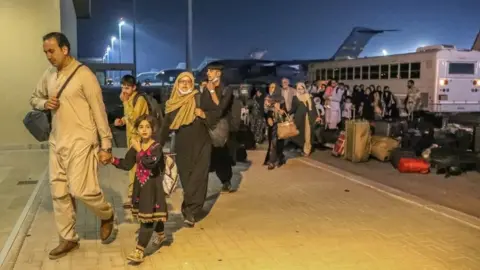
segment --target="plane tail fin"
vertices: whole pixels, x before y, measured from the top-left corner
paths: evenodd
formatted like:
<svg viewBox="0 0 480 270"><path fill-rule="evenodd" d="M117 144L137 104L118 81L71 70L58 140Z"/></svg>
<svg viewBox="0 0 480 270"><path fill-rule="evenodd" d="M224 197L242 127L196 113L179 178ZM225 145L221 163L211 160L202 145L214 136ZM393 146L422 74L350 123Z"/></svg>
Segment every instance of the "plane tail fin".
<svg viewBox="0 0 480 270"><path fill-rule="evenodd" d="M479 31L473 44L471 50L480 51L480 31Z"/></svg>
<svg viewBox="0 0 480 270"><path fill-rule="evenodd" d="M387 32L395 32L400 30L376 30L368 28L362 27L355 27L341 45L336 52L332 57L332 59L353 59L357 58L362 53L364 48L368 43L373 36Z"/></svg>

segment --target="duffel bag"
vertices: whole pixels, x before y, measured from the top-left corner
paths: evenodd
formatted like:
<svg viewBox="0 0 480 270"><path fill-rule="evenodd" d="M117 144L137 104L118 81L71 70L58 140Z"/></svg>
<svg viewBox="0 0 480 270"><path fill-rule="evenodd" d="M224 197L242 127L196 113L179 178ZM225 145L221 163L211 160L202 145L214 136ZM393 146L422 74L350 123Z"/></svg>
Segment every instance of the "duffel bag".
<svg viewBox="0 0 480 270"><path fill-rule="evenodd" d="M401 158L398 165L398 171L402 173L415 173L426 174L430 172L430 164L426 161L420 158Z"/></svg>
<svg viewBox="0 0 480 270"><path fill-rule="evenodd" d="M372 136L372 141L371 156L372 156L381 161L387 161L390 159L391 153L394 149L398 148L399 144L400 143L396 140L392 138L388 137L376 136Z"/></svg>

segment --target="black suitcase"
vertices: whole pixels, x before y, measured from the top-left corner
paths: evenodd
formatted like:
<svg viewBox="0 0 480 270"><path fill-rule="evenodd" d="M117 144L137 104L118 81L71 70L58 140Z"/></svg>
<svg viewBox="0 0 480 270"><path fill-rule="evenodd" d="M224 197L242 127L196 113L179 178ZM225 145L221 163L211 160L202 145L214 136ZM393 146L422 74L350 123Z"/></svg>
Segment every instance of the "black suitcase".
<svg viewBox="0 0 480 270"><path fill-rule="evenodd" d="M415 152L409 149L397 148L391 151L390 161L393 167L396 169L398 168L398 165L401 158L417 158L417 156Z"/></svg>
<svg viewBox="0 0 480 270"><path fill-rule="evenodd" d="M372 121L373 133L375 136L390 137L398 137L402 135L406 130L408 127L406 124L406 122L398 121L380 120L376 120L378 121Z"/></svg>
<svg viewBox="0 0 480 270"><path fill-rule="evenodd" d="M466 151L471 148L473 138L472 133L462 129L460 129L455 132L455 133L457 148L462 151Z"/></svg>
<svg viewBox="0 0 480 270"><path fill-rule="evenodd" d="M430 157L430 162L432 166L436 168L437 174L445 174L445 177L448 177L452 175L459 175L464 172L474 170L477 168L478 157L473 153L456 149L442 148L435 148L431 150Z"/></svg>
<svg viewBox="0 0 480 270"><path fill-rule="evenodd" d="M477 125L473 127L473 133L472 148L473 152L478 153L480 153L480 125ZM480 171L480 168L479 169Z"/></svg>
<svg viewBox="0 0 480 270"><path fill-rule="evenodd" d="M417 130L410 129L409 131L402 136L401 143L401 148L413 150L416 154L418 156L426 149L430 147L434 142L434 138L433 131L432 132L428 132L426 131L422 133L421 131Z"/></svg>

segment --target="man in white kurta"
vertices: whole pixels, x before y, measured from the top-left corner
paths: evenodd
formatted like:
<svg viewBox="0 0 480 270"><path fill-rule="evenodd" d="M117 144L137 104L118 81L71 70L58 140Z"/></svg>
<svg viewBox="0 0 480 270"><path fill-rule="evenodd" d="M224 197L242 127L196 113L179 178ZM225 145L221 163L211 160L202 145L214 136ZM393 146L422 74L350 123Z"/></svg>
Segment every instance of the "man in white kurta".
<svg viewBox="0 0 480 270"><path fill-rule="evenodd" d="M84 66L80 67L67 85L59 99L54 98L67 79L80 64L69 53L70 47L67 39L62 33L49 33L44 38L44 51L52 66L48 68L41 78L30 99L30 104L34 109L43 110L50 110L52 114L52 129L49 141L50 152L49 161L50 184L57 229L61 238L60 245L50 252L50 259L56 259L62 257L78 247L79 238L75 230L75 199L79 199L102 220L100 230L101 239L105 241L113 232L114 213L111 205L106 202L98 181L98 162L106 163L111 156L111 143L112 135L110 130L100 87L96 77L88 67Z"/></svg>

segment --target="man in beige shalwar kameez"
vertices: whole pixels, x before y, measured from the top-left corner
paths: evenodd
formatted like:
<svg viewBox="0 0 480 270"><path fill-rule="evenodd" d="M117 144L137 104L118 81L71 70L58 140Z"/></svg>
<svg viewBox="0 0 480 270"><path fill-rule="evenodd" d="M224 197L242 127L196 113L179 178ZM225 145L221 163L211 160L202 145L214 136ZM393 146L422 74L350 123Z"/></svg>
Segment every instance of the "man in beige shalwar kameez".
<svg viewBox="0 0 480 270"><path fill-rule="evenodd" d="M50 259L56 259L64 256L79 247L79 238L75 230L75 199L79 199L97 216L101 219L100 234L102 241L107 240L112 233L114 225L114 213L112 207L105 199L98 181L98 162L105 164L111 157L111 143L112 135L110 130L100 87L96 77L87 66L81 66L66 87L59 99L56 98L57 92L80 63L70 56L70 45L67 38L62 33L50 33L43 37L43 49L52 66L44 73L32 95L30 103L33 108L40 110L50 110L52 114L52 129L49 141L50 152L49 161L50 184L57 229L61 238L59 246L52 250L49 255ZM101 141L99 146L98 135Z"/></svg>

